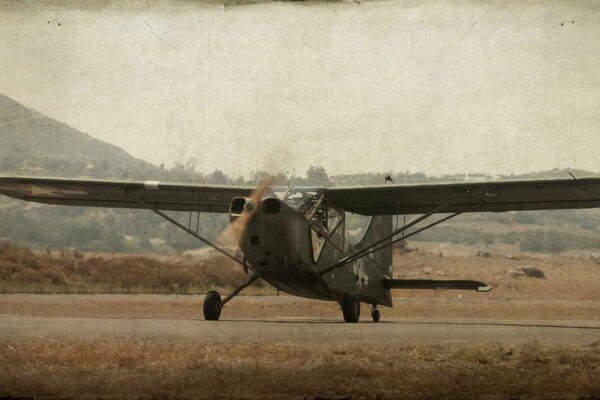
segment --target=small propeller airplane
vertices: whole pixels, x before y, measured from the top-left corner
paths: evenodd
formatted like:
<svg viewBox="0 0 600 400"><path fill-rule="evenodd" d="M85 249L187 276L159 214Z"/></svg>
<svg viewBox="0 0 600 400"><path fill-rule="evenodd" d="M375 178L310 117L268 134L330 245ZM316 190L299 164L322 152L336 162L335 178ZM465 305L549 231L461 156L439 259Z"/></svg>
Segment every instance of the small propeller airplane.
<svg viewBox="0 0 600 400"><path fill-rule="evenodd" d="M489 291L491 287L482 282L471 280L441 280L393 279L392 245L464 213L589 208L600 207L600 179L591 178L561 180L509 181L440 184L390 185L350 187L305 187L287 188L272 186L266 181L254 188L230 186L175 184L154 181L136 182L24 177L0 177L0 194L23 200L56 205L148 209L242 266L246 272L252 272L248 280L224 298L214 291L207 292L203 305L205 320L218 320L225 304L258 279L262 279L283 292L307 298L334 301L340 304L345 322L359 322L361 302L371 305L371 318L376 322L380 320L378 305L392 307L391 289L447 289ZM230 224L239 248L238 253L230 253L227 248L202 237L192 226L192 213L229 213ZM352 246L346 234L346 213L370 216L370 221L361 240ZM187 227L164 212L167 211L190 212L190 217ZM414 215L413 219L400 226L393 221L394 215Z"/></svg>

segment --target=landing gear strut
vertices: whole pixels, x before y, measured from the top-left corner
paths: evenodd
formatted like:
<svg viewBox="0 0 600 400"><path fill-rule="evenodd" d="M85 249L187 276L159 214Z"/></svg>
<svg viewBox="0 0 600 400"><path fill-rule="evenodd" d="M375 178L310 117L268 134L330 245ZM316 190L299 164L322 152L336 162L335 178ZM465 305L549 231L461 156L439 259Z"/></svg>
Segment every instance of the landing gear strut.
<svg viewBox="0 0 600 400"><path fill-rule="evenodd" d="M345 322L352 323L358 323L360 316L360 303L357 297L353 295L348 294L343 296L342 303L342 309Z"/></svg>
<svg viewBox="0 0 600 400"><path fill-rule="evenodd" d="M219 293L215 291L211 291L207 292L204 299L203 308L204 316L205 320L214 321L218 320L220 316L223 306L229 301L243 290L254 282L259 278L258 274L254 273L245 283L236 289L222 300Z"/></svg>

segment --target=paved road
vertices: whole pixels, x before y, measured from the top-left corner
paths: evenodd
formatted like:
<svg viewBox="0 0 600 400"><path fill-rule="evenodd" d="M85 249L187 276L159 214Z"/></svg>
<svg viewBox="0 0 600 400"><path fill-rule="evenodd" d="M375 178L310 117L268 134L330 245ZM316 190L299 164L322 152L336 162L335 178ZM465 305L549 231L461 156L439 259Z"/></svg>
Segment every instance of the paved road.
<svg viewBox="0 0 600 400"><path fill-rule="evenodd" d="M162 340L201 340L207 343L245 342L272 343L290 342L299 343L346 343L350 344L367 343L390 344L468 342L479 341L507 343L518 343L535 341L546 344L561 344L595 346L600 345L600 322L548 321L516 321L457 319L396 319L378 323L367 322L352 324L329 320L286 319L268 320L226 320L211 322L201 320L137 319L101 319L0 315L0 340L10 337L67 338L146 338Z"/></svg>

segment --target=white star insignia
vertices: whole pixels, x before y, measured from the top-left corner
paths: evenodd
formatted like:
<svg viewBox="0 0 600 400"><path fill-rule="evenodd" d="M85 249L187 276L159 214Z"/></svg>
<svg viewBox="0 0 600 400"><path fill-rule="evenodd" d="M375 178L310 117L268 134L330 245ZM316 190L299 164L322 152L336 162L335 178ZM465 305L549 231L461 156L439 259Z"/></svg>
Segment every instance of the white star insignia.
<svg viewBox="0 0 600 400"><path fill-rule="evenodd" d="M353 266L353 271L354 273L357 277L357 286L360 288L369 286L368 285L369 277L367 273L365 272L364 261L360 258Z"/></svg>
<svg viewBox="0 0 600 400"><path fill-rule="evenodd" d="M31 192L26 194L36 197L54 197L76 195L85 195L89 194L85 191L79 190L63 190L47 186L43 186L29 185L29 187L22 185L19 190L21 192L27 191Z"/></svg>

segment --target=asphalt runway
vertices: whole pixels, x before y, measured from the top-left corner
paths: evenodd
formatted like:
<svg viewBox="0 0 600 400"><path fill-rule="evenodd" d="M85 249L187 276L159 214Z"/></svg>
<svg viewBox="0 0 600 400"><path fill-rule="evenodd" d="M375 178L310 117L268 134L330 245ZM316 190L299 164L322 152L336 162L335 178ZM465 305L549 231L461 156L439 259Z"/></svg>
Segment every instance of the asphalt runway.
<svg viewBox="0 0 600 400"><path fill-rule="evenodd" d="M200 340L206 343L272 343L320 344L324 343L361 344L375 343L380 344L453 343L488 342L511 343L535 342L545 344L600 346L600 322L568 321L479 320L471 319L395 319L374 323L369 320L356 324L347 324L338 320L324 319L287 319L257 320L227 319L215 322L196 319L104 319L0 315L0 338L40 338L91 339L146 338L154 340Z"/></svg>

